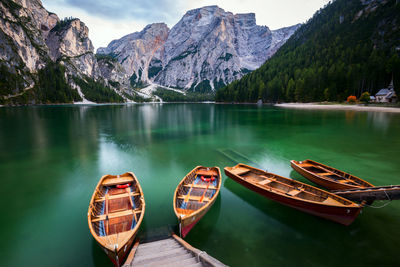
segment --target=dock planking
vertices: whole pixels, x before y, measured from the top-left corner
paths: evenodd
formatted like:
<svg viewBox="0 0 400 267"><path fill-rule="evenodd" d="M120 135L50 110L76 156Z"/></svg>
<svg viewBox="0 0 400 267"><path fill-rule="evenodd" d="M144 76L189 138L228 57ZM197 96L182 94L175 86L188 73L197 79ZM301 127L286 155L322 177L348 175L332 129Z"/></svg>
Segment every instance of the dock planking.
<svg viewBox="0 0 400 267"><path fill-rule="evenodd" d="M195 248L174 234L172 236L159 240L139 244L139 241L136 242L129 254L126 261L122 267L129 267L133 266L137 267L152 266L177 266L200 267L204 266L219 267L225 267L225 265L206 253Z"/></svg>

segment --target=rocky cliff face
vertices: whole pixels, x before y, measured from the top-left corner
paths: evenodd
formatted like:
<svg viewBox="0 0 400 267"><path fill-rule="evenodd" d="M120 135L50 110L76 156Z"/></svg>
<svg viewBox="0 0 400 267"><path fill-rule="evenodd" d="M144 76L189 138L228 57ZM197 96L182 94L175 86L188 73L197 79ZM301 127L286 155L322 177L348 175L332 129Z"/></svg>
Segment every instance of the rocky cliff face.
<svg viewBox="0 0 400 267"><path fill-rule="evenodd" d="M178 23L170 30L163 24L154 24L147 26L141 33L134 33L112 42L105 48L99 48L96 53L114 55L129 75L131 75L136 84L154 82L160 85L179 88L192 89L196 91L206 91L220 87L241 77L246 73L257 68L276 52L279 47L292 35L299 25L272 31L266 26L256 25L255 14L232 14L214 5L188 11Z"/></svg>
<svg viewBox="0 0 400 267"><path fill-rule="evenodd" d="M140 32L130 34L118 40L113 40L107 48L98 48L97 53L102 54L107 54L116 59L122 66L126 73L131 79L133 86L138 85L142 82L147 83L157 72L161 67L161 62L164 44L168 36L169 29L165 23L155 23L147 26Z"/></svg>
<svg viewBox="0 0 400 267"><path fill-rule="evenodd" d="M96 80L102 79L99 67L94 54L94 48L88 36L89 29L78 19L69 18L60 21L57 15L49 12L43 7L40 0L12 0L12 1L0 1L0 65L3 77L0 83L1 87L0 94L5 100L20 96L32 89L38 84L38 72L46 67L49 62L56 62L64 66L66 71L66 81L71 86L71 90L78 90L80 95L84 97L79 88L74 82L73 77L84 78L88 77Z"/></svg>
<svg viewBox="0 0 400 267"><path fill-rule="evenodd" d="M47 36L50 28L54 27L58 20L57 16L46 11L42 6L40 0L25 1L19 0L13 1L0 1L0 38L1 42L0 49L0 65L4 68L8 69L11 74L18 75L20 78L15 87L8 90L2 90L11 93L17 93L21 90L32 87L34 82L33 76L31 74L37 72L37 70L44 67L48 58L48 49L45 42Z"/></svg>
<svg viewBox="0 0 400 267"><path fill-rule="evenodd" d="M88 35L89 31L88 27L78 19L67 19L50 30L46 39L46 43L49 49L49 56L54 61L61 60L65 62L70 73L73 74L85 75L95 79L99 78L101 74L94 53L94 48Z"/></svg>

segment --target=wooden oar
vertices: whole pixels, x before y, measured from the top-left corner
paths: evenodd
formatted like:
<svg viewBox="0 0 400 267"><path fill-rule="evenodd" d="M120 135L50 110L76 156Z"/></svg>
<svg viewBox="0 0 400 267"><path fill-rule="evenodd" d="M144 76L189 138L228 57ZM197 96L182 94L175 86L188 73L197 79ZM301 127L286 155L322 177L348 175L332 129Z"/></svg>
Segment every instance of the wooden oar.
<svg viewBox="0 0 400 267"><path fill-rule="evenodd" d="M106 235L108 235L109 231L108 232L109 227L108 214L108 192L105 196L105 203L106 207L105 208L106 220L105 225L106 223Z"/></svg>
<svg viewBox="0 0 400 267"><path fill-rule="evenodd" d="M132 197L130 196L131 190L130 192L130 187L126 188L126 190L127 194L128 192L128 197L130 201L131 205L131 209L134 209L134 204L132 200ZM137 223L137 218L136 213L132 214L134 215L134 218Z"/></svg>
<svg viewBox="0 0 400 267"><path fill-rule="evenodd" d="M199 200L200 203L202 203L205 195L207 191L210 184L210 182L208 182L206 189L204 191L202 196Z"/></svg>

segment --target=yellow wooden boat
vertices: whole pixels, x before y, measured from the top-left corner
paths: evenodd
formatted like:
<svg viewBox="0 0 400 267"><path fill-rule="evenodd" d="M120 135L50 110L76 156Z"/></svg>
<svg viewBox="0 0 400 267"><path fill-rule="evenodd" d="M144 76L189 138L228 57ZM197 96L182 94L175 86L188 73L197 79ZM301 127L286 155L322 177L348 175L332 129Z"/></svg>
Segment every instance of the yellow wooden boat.
<svg viewBox="0 0 400 267"><path fill-rule="evenodd" d="M219 167L208 167L198 166L190 172L184 177L175 190L173 202L174 211L179 221L180 236L185 237L189 232L206 213L214 203L220 190L221 182L221 173Z"/></svg>
<svg viewBox="0 0 400 267"><path fill-rule="evenodd" d="M97 185L90 202L88 213L88 221L90 232L112 261L116 267L121 266L125 258L129 252L144 216L145 208L145 203L142 190L136 177L132 172L128 172L121 175L106 175L102 177Z"/></svg>

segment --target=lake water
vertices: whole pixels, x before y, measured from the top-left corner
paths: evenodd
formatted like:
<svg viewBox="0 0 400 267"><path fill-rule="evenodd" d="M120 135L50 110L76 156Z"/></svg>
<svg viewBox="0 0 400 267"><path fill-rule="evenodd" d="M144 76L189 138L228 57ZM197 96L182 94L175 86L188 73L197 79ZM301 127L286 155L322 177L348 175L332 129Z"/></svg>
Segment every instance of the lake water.
<svg viewBox="0 0 400 267"><path fill-rule="evenodd" d="M310 158L356 175L376 185L400 184L400 115L388 113L344 111L314 111L238 105L190 104L145 104L135 105L14 107L0 109L0 163L1 189L0 200L2 205L0 255L2 266L112 266L110 262L91 236L87 224L87 212L89 200L100 177L105 174L119 174L132 170L139 179L145 195L146 213L141 228L142 233L177 223L172 206L173 193L180 180L197 165L225 167L234 165L238 161L255 165L280 175L307 181L291 169L289 161ZM250 191L223 175L221 191L216 203L186 238L189 243L231 266L391 266L400 264L400 201L395 201L381 209L366 207L353 224L347 227L280 205ZM373 206L381 206L386 202L375 202Z"/></svg>

